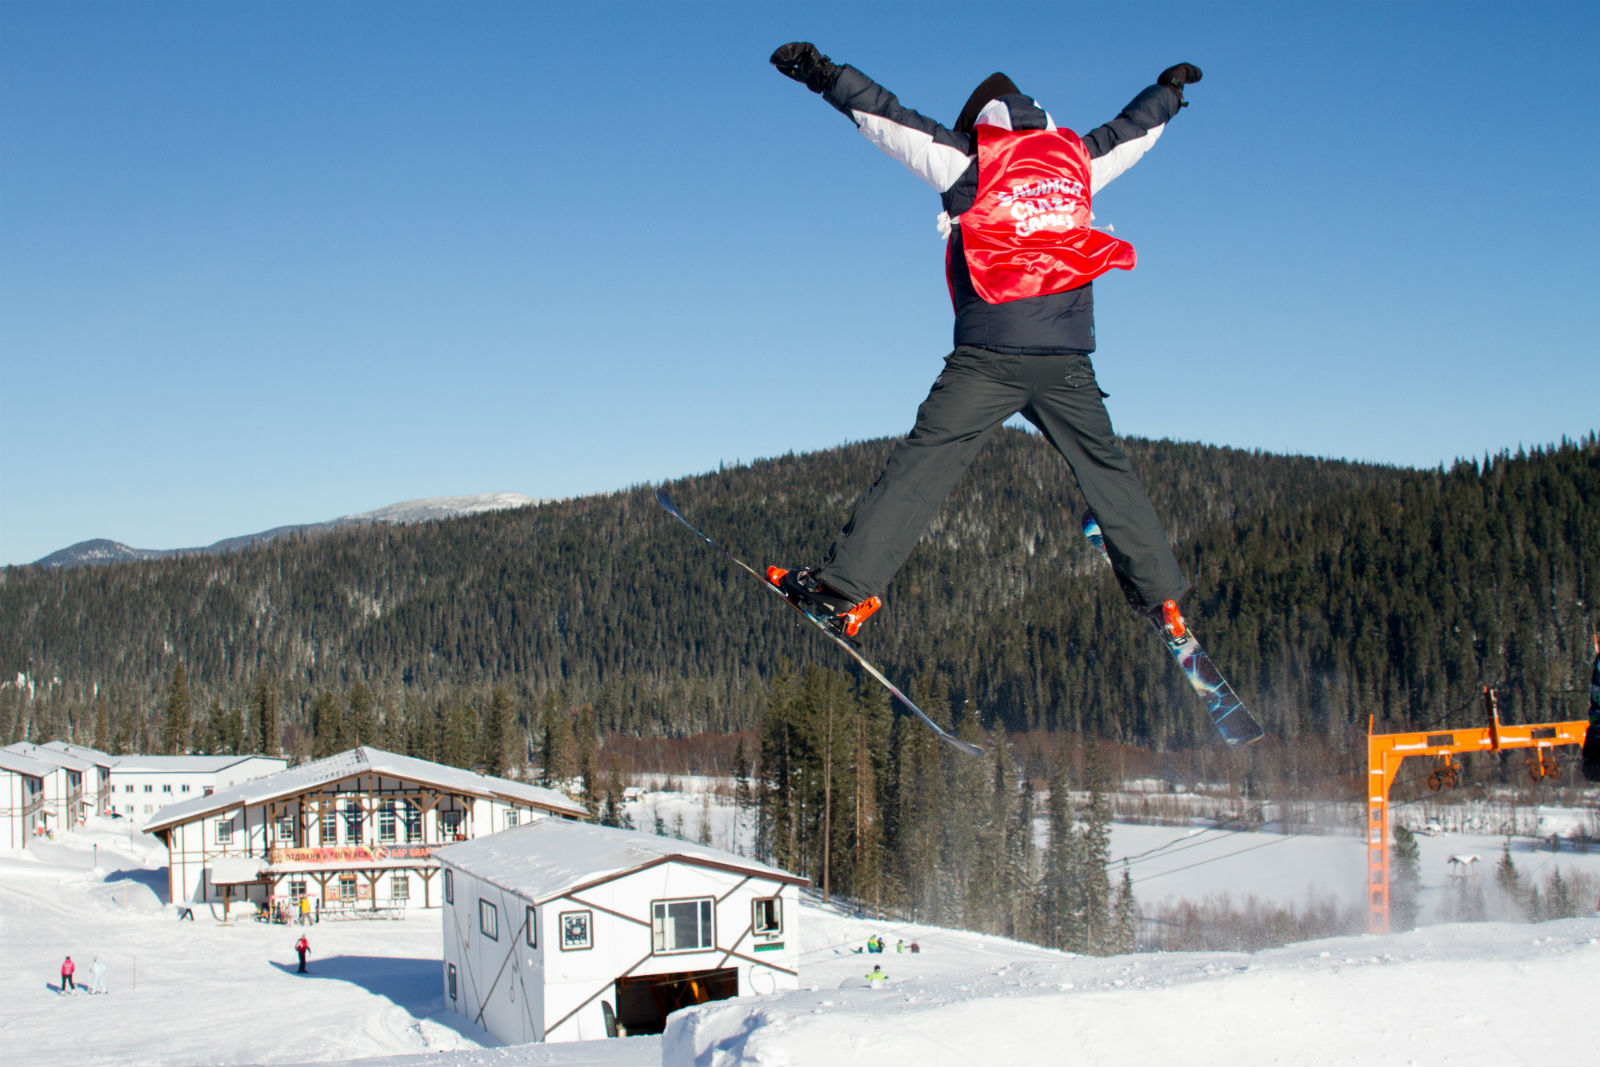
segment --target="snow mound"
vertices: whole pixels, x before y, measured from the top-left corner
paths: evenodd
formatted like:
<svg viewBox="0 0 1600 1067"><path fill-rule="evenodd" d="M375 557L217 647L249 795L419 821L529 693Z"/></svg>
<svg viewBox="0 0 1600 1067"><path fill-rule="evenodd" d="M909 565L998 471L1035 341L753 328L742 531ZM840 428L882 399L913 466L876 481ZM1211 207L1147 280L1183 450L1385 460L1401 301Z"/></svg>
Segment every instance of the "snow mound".
<svg viewBox="0 0 1600 1067"><path fill-rule="evenodd" d="M1035 960L987 972L895 979L899 958L885 958L892 981L880 988L797 991L756 1001L728 1001L675 1013L662 1040L663 1063L702 1065L891 1064L1390 1063L1570 1063L1593 1054L1592 1040L1580 1024L1507 1028L1505 1019L1546 1017L1553 996L1587 988L1600 970L1600 919L1577 919L1534 926L1494 924L1436 926L1398 936L1331 939L1256 954L1208 953Z"/></svg>

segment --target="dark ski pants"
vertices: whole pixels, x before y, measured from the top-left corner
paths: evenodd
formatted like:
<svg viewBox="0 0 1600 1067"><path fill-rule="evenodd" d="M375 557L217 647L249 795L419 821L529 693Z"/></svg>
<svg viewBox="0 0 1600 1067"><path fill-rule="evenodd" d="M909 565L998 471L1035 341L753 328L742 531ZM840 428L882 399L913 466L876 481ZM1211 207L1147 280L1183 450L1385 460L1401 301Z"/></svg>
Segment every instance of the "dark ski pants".
<svg viewBox="0 0 1600 1067"><path fill-rule="evenodd" d="M1124 452L1117 443L1087 354L1014 355L961 345L953 351L919 411L912 431L892 452L882 473L859 501L822 565L819 576L829 586L855 599L881 595L985 440L1007 419L1020 411L1065 458L1089 506L1099 520L1113 565L1149 605L1183 597L1189 590L1158 519Z"/></svg>

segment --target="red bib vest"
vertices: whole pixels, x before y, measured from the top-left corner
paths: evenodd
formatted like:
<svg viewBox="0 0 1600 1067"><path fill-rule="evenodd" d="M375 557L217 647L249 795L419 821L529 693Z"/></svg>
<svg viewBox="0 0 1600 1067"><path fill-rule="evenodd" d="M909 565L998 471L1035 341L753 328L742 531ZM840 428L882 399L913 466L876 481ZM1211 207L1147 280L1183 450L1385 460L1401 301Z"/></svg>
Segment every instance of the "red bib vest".
<svg viewBox="0 0 1600 1067"><path fill-rule="evenodd" d="M966 263L976 292L984 301L994 304L1078 288L1113 268L1133 269L1137 256L1131 244L1090 227L1091 182L1089 158L1080 138L1069 129L1010 131L986 124L975 127L978 149L978 188L974 205L959 217Z"/></svg>

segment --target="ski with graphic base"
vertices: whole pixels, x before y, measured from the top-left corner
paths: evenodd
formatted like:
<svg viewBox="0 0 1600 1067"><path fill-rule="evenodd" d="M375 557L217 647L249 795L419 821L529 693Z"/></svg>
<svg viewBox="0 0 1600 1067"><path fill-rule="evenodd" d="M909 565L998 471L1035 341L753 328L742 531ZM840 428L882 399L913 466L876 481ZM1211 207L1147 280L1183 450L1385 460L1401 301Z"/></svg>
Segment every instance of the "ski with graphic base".
<svg viewBox="0 0 1600 1067"><path fill-rule="evenodd" d="M1231 746L1245 745L1263 736L1263 729L1246 708L1187 626L1173 609L1169 626L1153 624L1158 634L1190 684L1205 703L1212 722L1224 741ZM1102 558L1111 563L1099 524L1092 512L1086 512L1082 521L1083 532Z"/></svg>
<svg viewBox="0 0 1600 1067"><path fill-rule="evenodd" d="M665 510L701 539L721 553L734 564L754 577L764 588L778 597L857 661L862 668L886 689L902 705L929 727L940 739L963 753L971 755L984 755L983 749L959 739L937 724L912 701L902 690L895 685L848 640L835 632L822 620L811 614L790 599L762 574L693 525L684 517L664 490L657 488L654 495Z"/></svg>

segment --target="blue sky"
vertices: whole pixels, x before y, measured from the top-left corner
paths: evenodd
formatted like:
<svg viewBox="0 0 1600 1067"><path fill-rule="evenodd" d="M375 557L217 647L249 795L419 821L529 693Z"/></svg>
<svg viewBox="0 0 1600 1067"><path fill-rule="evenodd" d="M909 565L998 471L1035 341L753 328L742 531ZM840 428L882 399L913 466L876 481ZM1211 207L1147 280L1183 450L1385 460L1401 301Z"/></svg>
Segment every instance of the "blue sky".
<svg viewBox="0 0 1600 1067"><path fill-rule="evenodd" d="M905 432L951 341L934 192L860 138L846 119L766 65L776 44L806 38L947 123L982 76L1003 69L1065 124L1082 130L1109 119L1168 64L1188 59L1206 71L1158 147L1096 198L1096 216L1138 247L1140 267L1097 284L1098 372L1120 433L1417 466L1556 441L1600 426L1600 346L1595 337L1600 194L1594 54L1600 4L909 4L268 2L0 2L0 563L23 563L90 536L164 549L431 496L506 490L544 498L603 492L768 456Z"/></svg>

